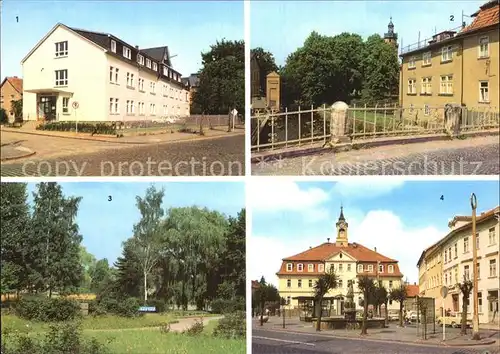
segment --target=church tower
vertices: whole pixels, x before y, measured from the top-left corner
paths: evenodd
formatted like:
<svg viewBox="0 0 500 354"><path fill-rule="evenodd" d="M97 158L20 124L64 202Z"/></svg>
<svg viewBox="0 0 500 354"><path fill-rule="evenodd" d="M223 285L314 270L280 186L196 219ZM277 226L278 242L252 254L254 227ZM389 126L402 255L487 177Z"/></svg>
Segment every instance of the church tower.
<svg viewBox="0 0 500 354"><path fill-rule="evenodd" d="M394 32L394 25L392 21L392 17L390 17L390 21L388 25L388 32L384 34L384 42L389 44L393 46L397 51L398 47L397 38L398 38L397 33Z"/></svg>
<svg viewBox="0 0 500 354"><path fill-rule="evenodd" d="M339 218L336 224L337 230L336 246L339 247L347 247L348 245L348 235L347 237L348 224L345 219L343 212L343 208L341 205L341 209L340 213Z"/></svg>

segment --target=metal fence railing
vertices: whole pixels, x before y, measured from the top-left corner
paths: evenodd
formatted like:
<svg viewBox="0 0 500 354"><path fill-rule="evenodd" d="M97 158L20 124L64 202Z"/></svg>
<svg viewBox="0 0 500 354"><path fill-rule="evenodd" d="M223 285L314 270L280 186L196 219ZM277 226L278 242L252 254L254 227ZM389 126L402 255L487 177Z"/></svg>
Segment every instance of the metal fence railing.
<svg viewBox="0 0 500 354"><path fill-rule="evenodd" d="M470 108L465 108L462 115L461 130L464 131L481 131L487 129L497 128L500 127L499 123L500 121L500 114L497 107L472 107Z"/></svg>

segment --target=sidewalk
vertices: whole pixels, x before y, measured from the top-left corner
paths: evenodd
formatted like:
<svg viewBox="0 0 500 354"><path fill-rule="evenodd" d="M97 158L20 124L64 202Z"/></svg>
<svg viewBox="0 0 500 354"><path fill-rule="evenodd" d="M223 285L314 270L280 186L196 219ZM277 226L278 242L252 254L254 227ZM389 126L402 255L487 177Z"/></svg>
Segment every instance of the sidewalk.
<svg viewBox="0 0 500 354"><path fill-rule="evenodd" d="M331 330L324 330L317 332L313 323L299 322L297 320L285 318L285 329L282 328L282 318L278 317L272 317L268 323L264 324L263 328L269 330L293 333L321 335L332 337L359 339L388 342L396 342L418 344L423 344L437 346L455 346L459 347L474 346L486 346L498 344L500 335L499 332L485 329L480 329L480 335L482 339L477 341L471 339L471 330L468 328L467 335L463 336L459 334L459 330L445 329L446 340L443 342L442 328L436 327L436 333L433 333L433 328L431 324L427 330L427 339L422 339L422 332L420 329L417 337L417 327L412 327L398 328L396 323L391 323L388 328L369 328L364 336L360 335L361 330L347 330L343 329ZM257 319L254 324L256 328L260 328Z"/></svg>

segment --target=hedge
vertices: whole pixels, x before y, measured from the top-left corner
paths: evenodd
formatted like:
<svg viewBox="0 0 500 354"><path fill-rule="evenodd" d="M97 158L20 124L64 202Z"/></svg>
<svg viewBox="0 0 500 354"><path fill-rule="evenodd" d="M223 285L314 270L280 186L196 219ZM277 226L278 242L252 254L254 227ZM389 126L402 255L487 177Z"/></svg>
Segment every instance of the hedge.
<svg viewBox="0 0 500 354"><path fill-rule="evenodd" d="M108 123L87 123L83 122L77 124L78 132L96 134L116 135L117 131L116 122ZM76 131L76 122L70 122L66 121L64 122L50 122L42 124L37 127L38 130L55 131L70 131L68 132Z"/></svg>

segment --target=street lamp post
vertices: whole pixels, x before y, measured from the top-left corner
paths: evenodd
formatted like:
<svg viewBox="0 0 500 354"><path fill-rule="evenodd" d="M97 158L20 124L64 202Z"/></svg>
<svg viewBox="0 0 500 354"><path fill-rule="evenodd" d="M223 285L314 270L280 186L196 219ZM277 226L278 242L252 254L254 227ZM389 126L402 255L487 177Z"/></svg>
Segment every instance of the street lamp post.
<svg viewBox="0 0 500 354"><path fill-rule="evenodd" d="M478 274L477 259L477 247L476 224L476 218L477 200L476 195L472 192L470 199L471 206L472 210L472 237L473 259L473 301L474 299L473 308L473 333L472 337L475 341L480 339L479 330L478 305L478 282L477 278Z"/></svg>

